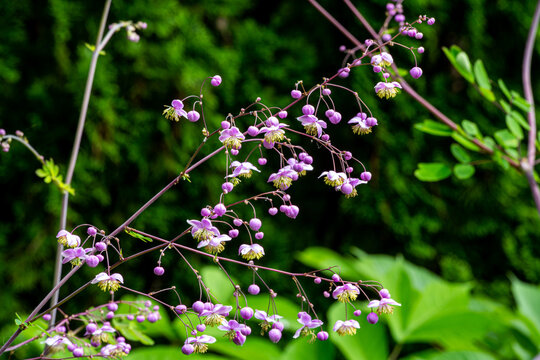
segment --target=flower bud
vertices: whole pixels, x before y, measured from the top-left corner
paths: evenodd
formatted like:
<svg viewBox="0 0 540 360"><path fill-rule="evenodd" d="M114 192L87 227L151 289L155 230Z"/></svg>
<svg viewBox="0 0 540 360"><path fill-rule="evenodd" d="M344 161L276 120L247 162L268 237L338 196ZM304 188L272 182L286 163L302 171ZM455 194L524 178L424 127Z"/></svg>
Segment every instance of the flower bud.
<svg viewBox="0 0 540 360"><path fill-rule="evenodd" d="M184 355L189 355L193 353L195 349L194 349L193 345L189 344L184 344L181 350Z"/></svg>
<svg viewBox="0 0 540 360"><path fill-rule="evenodd" d="M248 288L248 293L252 295L258 295L260 291L260 290L259 286L255 284L251 284Z"/></svg>
<svg viewBox="0 0 540 360"><path fill-rule="evenodd" d="M216 75L212 77L211 81L211 85L215 87L219 86L221 84L222 80L221 76L220 75Z"/></svg>
<svg viewBox="0 0 540 360"><path fill-rule="evenodd" d="M203 301L197 301L193 303L192 308L196 313L201 313L204 309L204 303L201 302Z"/></svg>
<svg viewBox="0 0 540 360"><path fill-rule="evenodd" d="M254 313L253 309L249 307L243 307L240 312L241 316L243 319L248 320L252 318Z"/></svg>
<svg viewBox="0 0 540 360"><path fill-rule="evenodd" d="M269 214L273 216L277 214L278 210L277 208L273 207L269 209L268 212Z"/></svg>
<svg viewBox="0 0 540 360"><path fill-rule="evenodd" d="M283 110L278 113L279 118L283 119L287 117L288 115L287 111Z"/></svg>
<svg viewBox="0 0 540 360"><path fill-rule="evenodd" d="M231 229L228 233L228 235L232 238L236 238L239 234L239 230L237 229Z"/></svg>
<svg viewBox="0 0 540 360"><path fill-rule="evenodd" d="M225 205L221 203L220 203L214 206L214 213L218 216L223 216L226 212L227 211Z"/></svg>
<svg viewBox="0 0 540 360"><path fill-rule="evenodd" d="M243 223L243 221L241 219L237 218L236 217L233 221L233 224L238 227L242 225Z"/></svg>
<svg viewBox="0 0 540 360"><path fill-rule="evenodd" d="M376 324L378 321L378 315L376 313L372 312L371 313L367 315L367 319L368 323L372 324Z"/></svg>
<svg viewBox="0 0 540 360"><path fill-rule="evenodd" d="M364 172L362 172L360 176L360 179L364 181L370 181L372 177L372 174L370 172L366 171Z"/></svg>
<svg viewBox="0 0 540 360"><path fill-rule="evenodd" d="M159 266L155 267L153 271L155 275L160 276L162 276L163 275L165 271L163 267Z"/></svg>
<svg viewBox="0 0 540 360"><path fill-rule="evenodd" d="M181 305L177 305L175 308L176 313L180 314L184 314L187 310L187 306L182 304Z"/></svg>
<svg viewBox="0 0 540 360"><path fill-rule="evenodd" d="M314 283L316 284L320 284L322 281L323 280L319 277L317 277L314 279Z"/></svg>
<svg viewBox="0 0 540 360"><path fill-rule="evenodd" d="M323 341L324 341L328 340L329 334L325 331L321 331L317 333L317 336L318 340Z"/></svg>
<svg viewBox="0 0 540 360"><path fill-rule="evenodd" d="M282 322L276 322L272 324L272 328L274 329L278 329L280 332L283 331L284 326Z"/></svg>
<svg viewBox="0 0 540 360"><path fill-rule="evenodd" d="M326 88L322 90L322 94L326 96L329 96L331 94L331 90L327 88Z"/></svg>
<svg viewBox="0 0 540 360"><path fill-rule="evenodd" d="M261 228L262 224L261 220L257 218L252 218L249 222L249 226L253 231L257 231Z"/></svg>
<svg viewBox="0 0 540 360"><path fill-rule="evenodd" d="M315 109L311 104L310 106L309 104L302 107L302 113L305 115L313 115L315 113Z"/></svg>
<svg viewBox="0 0 540 360"><path fill-rule="evenodd" d="M100 261L98 257L94 255L89 255L86 259L86 263L89 267L93 268L97 266L98 265Z"/></svg>
<svg viewBox="0 0 540 360"><path fill-rule="evenodd" d="M410 74L414 79L418 79L421 76L423 72L421 68L419 67L414 67L410 70Z"/></svg>
<svg viewBox="0 0 540 360"><path fill-rule="evenodd" d="M271 329L268 334L270 339L273 343L277 343L281 339L282 335L281 331L277 329Z"/></svg>
<svg viewBox="0 0 540 360"><path fill-rule="evenodd" d="M196 326L197 331L202 332L204 332L206 330L206 326L204 324L200 324Z"/></svg>
<svg viewBox="0 0 540 360"><path fill-rule="evenodd" d="M189 111L187 114L187 119L191 122L197 122L200 118L200 114L196 111L192 110L194 111Z"/></svg>
<svg viewBox="0 0 540 360"><path fill-rule="evenodd" d="M357 309L359 310L356 310L353 312L354 316L360 316L361 314L361 310Z"/></svg>
<svg viewBox="0 0 540 360"><path fill-rule="evenodd" d="M262 166L266 165L267 161L267 159L265 158L259 158L258 160L258 164Z"/></svg>
<svg viewBox="0 0 540 360"><path fill-rule="evenodd" d="M299 99L302 95L302 93L298 90L292 90L291 93L291 97L294 99Z"/></svg>

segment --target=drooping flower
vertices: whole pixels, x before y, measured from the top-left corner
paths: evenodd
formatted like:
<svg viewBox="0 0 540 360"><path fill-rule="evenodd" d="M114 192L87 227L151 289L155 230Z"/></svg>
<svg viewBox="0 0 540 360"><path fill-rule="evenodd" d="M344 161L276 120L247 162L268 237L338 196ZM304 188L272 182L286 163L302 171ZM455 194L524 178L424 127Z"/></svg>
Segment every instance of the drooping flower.
<svg viewBox="0 0 540 360"><path fill-rule="evenodd" d="M288 165L290 168L298 173L298 176L302 176L306 174L306 171L311 171L313 170L313 166L305 163L304 161L298 161L297 159L293 158L289 158L287 161Z"/></svg>
<svg viewBox="0 0 540 360"><path fill-rule="evenodd" d="M198 241L202 241L209 240L216 236L220 235L219 231L216 227L212 225L212 222L208 219L204 218L200 221L196 220L187 220L187 223L192 226L192 230L191 230L193 238Z"/></svg>
<svg viewBox="0 0 540 360"><path fill-rule="evenodd" d="M284 317L281 316L276 314L271 316L268 316L266 312L260 310L256 310L255 313L255 318L263 321L260 325L262 329L263 332L269 330L272 326L271 324L276 322L280 319Z"/></svg>
<svg viewBox="0 0 540 360"><path fill-rule="evenodd" d="M377 95L381 98L385 98L387 99L395 97L399 92L402 88L402 87L398 82L394 81L392 82L379 82L375 85L374 89Z"/></svg>
<svg viewBox="0 0 540 360"><path fill-rule="evenodd" d="M279 169L277 173L274 173L269 176L268 182L273 182L275 187L281 190L287 190L291 185L293 181L298 179L298 173L290 168L290 166L286 166L280 169Z"/></svg>
<svg viewBox="0 0 540 360"><path fill-rule="evenodd" d="M88 332L89 328L87 325L87 331L85 335L90 335L91 339L94 343L109 342L110 338L110 334L116 332L116 330L112 327L111 326L109 322L105 322L102 327L98 328L95 326L91 329L89 329L93 331Z"/></svg>
<svg viewBox="0 0 540 360"><path fill-rule="evenodd" d="M337 332L340 336L347 335L352 335L356 334L356 329L360 328L358 321L354 320L347 320L345 321L337 320L333 328L333 330Z"/></svg>
<svg viewBox="0 0 540 360"><path fill-rule="evenodd" d="M394 310L392 306L402 306L394 300L390 298L383 298L380 300L372 300L368 305L369 308L376 308L376 310L375 311L379 314L383 313L387 314L391 314Z"/></svg>
<svg viewBox="0 0 540 360"><path fill-rule="evenodd" d="M266 126L261 128L260 133L265 134L264 137L265 141L271 146L276 142L283 140L285 132L283 128L289 126L286 124L280 123L278 119L274 117L269 117L266 121Z"/></svg>
<svg viewBox="0 0 540 360"><path fill-rule="evenodd" d="M97 283L101 290L106 291L115 291L119 288L121 283L123 284L124 280L122 275L117 273L110 275L104 272L100 272L102 273L97 274L95 278L91 281L92 285Z"/></svg>
<svg viewBox="0 0 540 360"><path fill-rule="evenodd" d="M295 339L301 336L307 336L311 334L312 338L311 340L314 341L316 334L310 329L316 328L322 326L323 322L317 319L312 320L311 316L305 312L299 312L297 321L303 326L298 329L295 333L293 337Z"/></svg>
<svg viewBox="0 0 540 360"><path fill-rule="evenodd" d="M245 137L236 126L231 127L231 128L223 130L220 135L219 140L223 143L226 148L231 149L235 149L237 150L241 148L241 143L245 138Z"/></svg>
<svg viewBox="0 0 540 360"><path fill-rule="evenodd" d="M343 184L347 178L346 174L343 172L336 172L331 170L329 171L322 172L319 178L323 176L324 176L324 181L326 184L334 187L339 186Z"/></svg>
<svg viewBox="0 0 540 360"><path fill-rule="evenodd" d="M165 110L163 111L163 115L164 115L166 119L177 121L179 121L181 117L183 117L187 118L187 112L183 109L184 105L182 101L178 99L176 99L172 101L171 106L166 106Z"/></svg>
<svg viewBox="0 0 540 360"><path fill-rule="evenodd" d="M244 244L240 246L239 251L239 255L241 255L244 259L249 260L258 259L262 258L265 254L264 249L261 245L257 244Z"/></svg>
<svg viewBox="0 0 540 360"><path fill-rule="evenodd" d="M62 264L64 264L70 261L72 265L76 266L81 264L83 260L87 260L87 253L91 252L94 249L90 248L84 249L81 247L76 247L76 248L64 250L62 253L63 258Z"/></svg>
<svg viewBox="0 0 540 360"><path fill-rule="evenodd" d="M242 176L246 178L252 177L251 176L253 171L261 172L260 171L259 169L249 162L245 162L233 161L229 167L234 168L234 169L232 174L228 175L228 177L235 177Z"/></svg>
<svg viewBox="0 0 540 360"><path fill-rule="evenodd" d="M380 55L374 55L371 59L371 64L374 66L381 66L379 67L391 66L393 62L393 58L392 57L389 53L385 52L381 52Z"/></svg>
<svg viewBox="0 0 540 360"><path fill-rule="evenodd" d="M67 337L60 335L55 335L51 337L49 337L44 341L42 342L45 344L50 348L50 352L54 352L59 351L64 349L64 345L71 346L73 346L73 344Z"/></svg>
<svg viewBox="0 0 540 360"><path fill-rule="evenodd" d="M357 196L358 192L357 194L356 186L367 183L367 181L364 181L357 178L347 178L342 185L336 187L336 191L340 191L344 194L346 198L351 198Z"/></svg>
<svg viewBox="0 0 540 360"><path fill-rule="evenodd" d="M131 349L131 345L124 342L119 342L116 344L110 344L105 346L100 350L100 354L103 356L114 358L120 358L128 355Z"/></svg>
<svg viewBox="0 0 540 360"><path fill-rule="evenodd" d="M69 232L65 230L60 230L57 235L58 242L64 246L74 248L79 246L81 242L80 237L76 235L74 235Z"/></svg>
<svg viewBox="0 0 540 360"><path fill-rule="evenodd" d="M347 122L352 125L352 129L355 134L363 135L371 133L373 126L377 125L377 120L372 117L367 117L367 113L359 113L354 117Z"/></svg>
<svg viewBox="0 0 540 360"><path fill-rule="evenodd" d="M232 310L232 306L225 306L221 304L217 304L211 309L206 309L201 312L199 316L206 316L205 321L204 319L204 324L211 326L221 325L226 321L225 317L229 315L230 311Z"/></svg>
<svg viewBox="0 0 540 360"><path fill-rule="evenodd" d="M360 292L357 286L356 286L352 284L348 283L341 286L336 287L332 294L334 298L341 302L348 302L356 300L357 297Z"/></svg>
<svg viewBox="0 0 540 360"><path fill-rule="evenodd" d="M216 236L211 238L211 239L200 241L197 247L198 248L205 247L205 250L212 254L217 254L223 251L225 242L231 240L231 237L227 235L223 234Z"/></svg>
<svg viewBox="0 0 540 360"><path fill-rule="evenodd" d="M237 345L241 346L245 343L246 337L243 333L247 327L245 324L241 324L234 320L229 320L228 322L218 326L218 330L219 329L226 332L225 336L232 341Z"/></svg>
<svg viewBox="0 0 540 360"><path fill-rule="evenodd" d="M207 335L200 335L202 336L192 337L188 337L186 341L185 340L185 344L189 344L193 346L195 354L196 353L205 353L208 349L208 345L206 344L211 344L216 342L216 339L214 337Z"/></svg>
<svg viewBox="0 0 540 360"><path fill-rule="evenodd" d="M297 118L301 122L305 129L307 134L312 135L316 135L319 139L322 134L322 129L326 129L327 125L325 121L318 119L315 115L311 114L305 114Z"/></svg>

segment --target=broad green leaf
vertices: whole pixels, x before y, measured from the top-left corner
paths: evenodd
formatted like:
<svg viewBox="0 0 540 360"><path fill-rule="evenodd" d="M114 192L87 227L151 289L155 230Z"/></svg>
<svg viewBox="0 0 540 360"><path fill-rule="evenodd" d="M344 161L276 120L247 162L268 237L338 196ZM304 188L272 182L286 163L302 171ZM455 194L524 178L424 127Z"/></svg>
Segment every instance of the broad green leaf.
<svg viewBox="0 0 540 360"><path fill-rule="evenodd" d="M503 109L506 113L510 113L512 110L511 111L511 106L505 101L502 99L500 99L499 102Z"/></svg>
<svg viewBox="0 0 540 360"><path fill-rule="evenodd" d="M137 327L136 322L132 321L127 322L121 321L113 321L113 327L119 331L126 339L133 341L137 341L142 343L145 345L153 345L154 343L153 339L152 339L145 334L139 329Z"/></svg>
<svg viewBox="0 0 540 360"><path fill-rule="evenodd" d="M223 331L218 330L218 333L213 335L218 341L210 346L213 351L229 356L234 359L251 360L255 359L270 360L280 359L280 355L281 351L280 347L274 344L267 338L261 338L255 335L250 335L242 347L240 347L232 342L223 337ZM258 327L254 322L251 326L252 330L257 331L256 327Z"/></svg>
<svg viewBox="0 0 540 360"><path fill-rule="evenodd" d="M510 165L507 160L503 158L502 154L499 150L495 150L493 154L492 159L505 170L508 170L510 167Z"/></svg>
<svg viewBox="0 0 540 360"><path fill-rule="evenodd" d="M474 137L481 138L481 134L476 123L473 122L468 120L463 120L461 125L462 125L463 130L469 135Z"/></svg>
<svg viewBox="0 0 540 360"><path fill-rule="evenodd" d="M483 63L482 60L479 59L475 61L474 68L474 73L476 81L477 84L482 88L487 90L491 90L491 84Z"/></svg>
<svg viewBox="0 0 540 360"><path fill-rule="evenodd" d="M147 348L138 348L131 351L129 355L126 359L133 360L175 360L182 359L184 356L181 351L181 346L168 346L158 345ZM204 354L191 354L188 359L211 360L223 360L224 357L206 353Z"/></svg>
<svg viewBox="0 0 540 360"><path fill-rule="evenodd" d="M517 111L511 111L510 115L525 129L528 131L530 128L529 124L521 114Z"/></svg>
<svg viewBox="0 0 540 360"><path fill-rule="evenodd" d="M331 360L335 358L336 352L335 348L330 341L317 341L310 343L308 338L298 338L290 342L284 350L282 354L278 359L287 360L298 359L321 360ZM258 358L257 354L249 360ZM314 329L316 334L319 329Z"/></svg>
<svg viewBox="0 0 540 360"><path fill-rule="evenodd" d="M516 301L519 312L525 316L525 318L529 319L534 327L535 340L540 342L540 287L524 283L512 275L511 281L512 287L512 292Z"/></svg>
<svg viewBox="0 0 540 360"><path fill-rule="evenodd" d="M130 228L125 228L124 230L127 234L144 242L151 242L154 241L150 238L146 236L140 234L129 229Z"/></svg>
<svg viewBox="0 0 540 360"><path fill-rule="evenodd" d="M483 142L489 149L494 150L496 145L495 141L490 137L487 137L487 136L483 138Z"/></svg>
<svg viewBox="0 0 540 360"><path fill-rule="evenodd" d="M485 97L488 101L493 102L497 99L496 98L494 94L491 90L486 89L482 87L479 87L479 91L483 97Z"/></svg>
<svg viewBox="0 0 540 360"><path fill-rule="evenodd" d="M420 123L415 123L414 128L425 133L437 136L451 136L452 130L447 126L438 122L431 120L427 119Z"/></svg>
<svg viewBox="0 0 540 360"><path fill-rule="evenodd" d="M47 173L42 169L37 169L36 171L36 175L41 178L46 177L47 175Z"/></svg>
<svg viewBox="0 0 540 360"><path fill-rule="evenodd" d="M202 278L206 285L211 291L214 296L221 302L225 302L233 296L234 290L234 286L227 277L221 269L217 266L206 266L201 269L200 273Z"/></svg>
<svg viewBox="0 0 540 360"><path fill-rule="evenodd" d="M456 164L453 169L454 174L458 179L462 180L467 179L474 175L475 171L475 170L474 166L467 164Z"/></svg>
<svg viewBox="0 0 540 360"><path fill-rule="evenodd" d="M525 99L517 92L513 90L511 90L512 100L514 105L518 107L525 112L529 112L530 106L526 99Z"/></svg>
<svg viewBox="0 0 540 360"><path fill-rule="evenodd" d="M505 84L503 80L499 78L498 83L500 89L510 102L511 100L512 102L512 97L509 90L508 89Z"/></svg>
<svg viewBox="0 0 540 360"><path fill-rule="evenodd" d="M456 68L464 78L468 81L472 83L474 82L474 76L472 70L471 64L468 55L464 52L460 52L456 57L456 62L457 66Z"/></svg>
<svg viewBox="0 0 540 360"><path fill-rule="evenodd" d="M462 135L456 132L452 132L452 138L457 142L467 149L471 150L472 151L479 152L480 150L477 145L476 145L471 141Z"/></svg>
<svg viewBox="0 0 540 360"><path fill-rule="evenodd" d="M354 263L352 261L345 258L341 255L329 249L321 247L311 247L299 253L296 257L299 261L316 269L323 269L332 266L336 266L336 270L340 269L341 273L340 274L342 278L354 278L358 276L358 272L353 267Z"/></svg>
<svg viewBox="0 0 540 360"><path fill-rule="evenodd" d="M520 125L511 115L507 114L505 118L506 124L511 133L519 140L523 140L523 133L522 129Z"/></svg>
<svg viewBox="0 0 540 360"><path fill-rule="evenodd" d="M445 179L450 176L452 172L450 168L446 165L442 163L418 163L418 169L414 171L414 174L419 180L427 182L434 182L439 181Z"/></svg>
<svg viewBox="0 0 540 360"><path fill-rule="evenodd" d="M471 161L471 159L468 153L460 145L456 144L451 144L451 152L456 159L460 162L463 163L467 163Z"/></svg>
<svg viewBox="0 0 540 360"><path fill-rule="evenodd" d="M472 351L446 351L444 352L432 350L428 350L422 352L413 354L406 357L402 358L402 360L496 360L496 358L489 354L484 352Z"/></svg>
<svg viewBox="0 0 540 360"><path fill-rule="evenodd" d="M330 335L330 339L339 349L346 359L351 360L386 360L388 357L388 341L384 324L380 322L374 325L367 323L366 317L362 316L356 319L360 324L361 328L357 330L356 335L348 336L340 336L331 329L337 320L345 320L344 308L343 304L338 303L334 303L330 308L328 312L328 322L326 330Z"/></svg>
<svg viewBox="0 0 540 360"><path fill-rule="evenodd" d="M496 132L495 132L494 136L497 143L502 146L506 148L506 147L515 148L518 146L519 142L517 138L511 133L508 130L504 129L505 130L500 130Z"/></svg>

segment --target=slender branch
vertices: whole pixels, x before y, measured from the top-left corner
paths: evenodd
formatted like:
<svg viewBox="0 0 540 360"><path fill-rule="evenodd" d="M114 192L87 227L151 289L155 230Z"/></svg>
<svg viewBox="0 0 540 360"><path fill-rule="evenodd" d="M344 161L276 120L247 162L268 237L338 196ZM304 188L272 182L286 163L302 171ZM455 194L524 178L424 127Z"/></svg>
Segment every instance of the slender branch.
<svg viewBox="0 0 540 360"><path fill-rule="evenodd" d="M31 151L34 156L43 164L45 161L44 162L44 157L38 153L36 149L29 144L25 139L18 136L12 135L6 135L2 137L1 137L3 141L6 139L12 139L17 141L24 145L29 151Z"/></svg>
<svg viewBox="0 0 540 360"><path fill-rule="evenodd" d="M101 42L106 24L112 0L106 0L97 37L95 49L93 53L83 99L74 142L70 160L66 176L65 184L70 185L72 180L79 151L83 133L91 92L96 68L99 55L99 46ZM62 258L63 244L58 244L57 249L54 276L54 289L59 282L61 277L62 263ZM66 229L69 193L65 190L62 197L62 204L60 224L60 230ZM59 287L51 301L51 306L55 305L59 297ZM51 314L50 325L54 324L56 320L56 308Z"/></svg>

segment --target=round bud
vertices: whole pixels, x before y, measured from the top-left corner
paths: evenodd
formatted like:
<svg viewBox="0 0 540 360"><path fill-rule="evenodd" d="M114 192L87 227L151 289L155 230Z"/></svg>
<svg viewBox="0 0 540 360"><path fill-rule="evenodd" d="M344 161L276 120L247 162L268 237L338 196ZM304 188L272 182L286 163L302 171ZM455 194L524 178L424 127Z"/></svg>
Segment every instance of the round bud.
<svg viewBox="0 0 540 360"><path fill-rule="evenodd" d="M180 314L184 314L187 310L187 306L182 304L181 305L177 305L175 308L176 313Z"/></svg>
<svg viewBox="0 0 540 360"><path fill-rule="evenodd" d="M282 322L276 322L272 324L272 328L274 329L278 329L279 331L283 331L284 325Z"/></svg>
<svg viewBox="0 0 540 360"><path fill-rule="evenodd" d="M163 267L159 266L158 266L156 267L155 267L153 271L156 276L161 276L163 275L165 271Z"/></svg>
<svg viewBox="0 0 540 360"><path fill-rule="evenodd" d="M372 324L376 324L378 321L378 315L376 313L372 312L371 313L367 315L367 319L368 323Z"/></svg>
<svg viewBox="0 0 540 360"><path fill-rule="evenodd" d="M310 165L313 163L313 159L312 157L308 155L308 157L307 155L303 161L305 164Z"/></svg>
<svg viewBox="0 0 540 360"><path fill-rule="evenodd" d="M321 140L326 142L329 141L330 137L328 134L324 134L321 136Z"/></svg>
<svg viewBox="0 0 540 360"><path fill-rule="evenodd" d="M259 294L260 290L259 286L255 284L251 284L248 288L248 293L252 295L256 295Z"/></svg>
<svg viewBox="0 0 540 360"><path fill-rule="evenodd" d="M332 276L332 280L335 282L339 282L341 279L339 275L334 273Z"/></svg>
<svg viewBox="0 0 540 360"><path fill-rule="evenodd" d="M258 159L258 164L262 166L266 165L267 161L267 159L266 158L262 158L262 157Z"/></svg>
<svg viewBox="0 0 540 360"><path fill-rule="evenodd" d="M187 119L191 122L196 122L200 119L200 115L197 111L193 110L187 113Z"/></svg>
<svg viewBox="0 0 540 360"><path fill-rule="evenodd" d="M90 236L95 236L97 233L97 229L94 227L89 227L87 230L87 234Z"/></svg>
<svg viewBox="0 0 540 360"><path fill-rule="evenodd" d="M97 259L98 257L99 262L102 262L104 260L104 256L100 254L96 255Z"/></svg>
<svg viewBox="0 0 540 360"><path fill-rule="evenodd" d="M193 345L189 344L185 344L181 349L182 353L185 355L189 355L193 353L195 349L194 349Z"/></svg>
<svg viewBox="0 0 540 360"><path fill-rule="evenodd" d="M244 336L249 336L251 333L251 329L250 327L246 325L247 326L242 327L240 331Z"/></svg>
<svg viewBox="0 0 540 360"><path fill-rule="evenodd" d="M351 173L354 171L354 168L349 166L349 167L346 168L346 172L350 174Z"/></svg>
<svg viewBox="0 0 540 360"><path fill-rule="evenodd" d="M419 32L417 34L416 32L415 38L418 39L422 39L423 37L423 33Z"/></svg>
<svg viewBox="0 0 540 360"><path fill-rule="evenodd" d="M314 283L316 284L320 284L322 281L323 280L319 277L317 277L314 279Z"/></svg>
<svg viewBox="0 0 540 360"><path fill-rule="evenodd" d="M231 125L229 121L222 121L221 124L221 128L225 130L230 128Z"/></svg>
<svg viewBox="0 0 540 360"><path fill-rule="evenodd" d="M202 332L204 332L206 328L207 327L203 324L200 324L196 326L197 331Z"/></svg>
<svg viewBox="0 0 540 360"><path fill-rule="evenodd" d="M50 321L52 317L51 314L44 314L43 316L43 320L48 321Z"/></svg>
<svg viewBox="0 0 540 360"><path fill-rule="evenodd" d="M228 233L228 235L232 238L236 238L239 234L239 230L237 229L231 229Z"/></svg>
<svg viewBox="0 0 540 360"><path fill-rule="evenodd" d="M284 213L286 214L289 210L289 206L285 205L281 205L279 210Z"/></svg>
<svg viewBox="0 0 540 360"><path fill-rule="evenodd" d="M257 231L261 228L262 224L261 220L257 218L251 218L249 222L249 226L253 231Z"/></svg>
<svg viewBox="0 0 540 360"><path fill-rule="evenodd" d="M352 156L352 153L349 151L345 151L343 154L345 160L351 160Z"/></svg>
<svg viewBox="0 0 540 360"><path fill-rule="evenodd" d="M339 51L343 52L346 51L346 46L344 45L342 45L339 47Z"/></svg>
<svg viewBox="0 0 540 360"><path fill-rule="evenodd" d="M231 182L226 182L222 184L222 190L226 193L228 193L233 190L234 186Z"/></svg>
<svg viewBox="0 0 540 360"><path fill-rule="evenodd" d="M366 171L364 172L362 172L360 176L360 179L364 181L370 181L372 177L372 174L370 172Z"/></svg>
<svg viewBox="0 0 540 360"><path fill-rule="evenodd" d="M212 77L211 81L211 85L216 87L220 85L222 81L222 79L220 75L216 75Z"/></svg>
<svg viewBox="0 0 540 360"><path fill-rule="evenodd" d="M298 157L300 161L304 161L305 159L308 155L307 153L303 152L299 154Z"/></svg>
<svg viewBox="0 0 540 360"><path fill-rule="evenodd" d="M336 111L333 116L329 118L330 122L333 124L337 124L341 121L342 117L342 115L338 112Z"/></svg>
<svg viewBox="0 0 540 360"><path fill-rule="evenodd" d="M113 311L109 311L106 315L106 319L109 320L113 319L114 317L114 313Z"/></svg>
<svg viewBox="0 0 540 360"><path fill-rule="evenodd" d="M65 333L66 331L66 327L64 326L57 326L55 330L59 333Z"/></svg>
<svg viewBox="0 0 540 360"><path fill-rule="evenodd" d="M319 339L317 340L324 341L328 340L329 335L328 334L326 331L321 331L317 333L317 337Z"/></svg>
<svg viewBox="0 0 540 360"><path fill-rule="evenodd" d="M309 104L302 107L302 113L305 115L313 115L315 113L315 109L311 104L310 106Z"/></svg>
<svg viewBox="0 0 540 360"><path fill-rule="evenodd" d="M289 194L285 194L283 197L283 200L286 201L290 201L291 199L290 195Z"/></svg>
<svg viewBox="0 0 540 360"><path fill-rule="evenodd" d="M258 240L260 240L264 237L264 233L262 232L258 232L255 234L255 238Z"/></svg>
<svg viewBox="0 0 540 360"><path fill-rule="evenodd" d="M201 301L197 301L193 303L192 308L196 313L201 313L204 309L204 303Z"/></svg>
<svg viewBox="0 0 540 360"><path fill-rule="evenodd" d="M427 20L427 24L429 25L433 25L435 22L435 18L431 18Z"/></svg>
<svg viewBox="0 0 540 360"><path fill-rule="evenodd" d="M230 150L231 155L235 156L239 154L239 150L238 149L234 149L234 148Z"/></svg>
<svg viewBox="0 0 540 360"><path fill-rule="evenodd" d="M68 344L67 347L68 351L69 351L73 352L77 347L78 346L72 343Z"/></svg>
<svg viewBox="0 0 540 360"><path fill-rule="evenodd" d="M214 304L211 302L209 301L204 303L204 310L212 310L214 308Z"/></svg>
<svg viewBox="0 0 540 360"><path fill-rule="evenodd" d="M353 312L354 316L360 316L361 314L361 310L358 309Z"/></svg>
<svg viewBox="0 0 540 360"><path fill-rule="evenodd" d="M73 352L72 351L74 357L82 357L84 355L84 351L83 348L79 347L78 347L74 349Z"/></svg>
<svg viewBox="0 0 540 360"><path fill-rule="evenodd" d="M326 96L329 96L331 94L331 90L327 88L325 88L322 90L322 94Z"/></svg>
<svg viewBox="0 0 540 360"><path fill-rule="evenodd" d="M205 208L201 209L201 213L200 211L201 216L206 217L207 217L211 215L211 211L207 208Z"/></svg>
<svg viewBox="0 0 540 360"><path fill-rule="evenodd" d="M225 205L221 203L220 203L214 206L214 213L218 216L223 216L226 212L227 211Z"/></svg>
<svg viewBox="0 0 540 360"><path fill-rule="evenodd" d="M397 14L394 18L395 21L399 23L404 22L405 20L405 16L402 14Z"/></svg>
<svg viewBox="0 0 540 360"><path fill-rule="evenodd" d="M273 343L277 343L281 339L282 335L281 331L277 329L271 329L268 334L270 339Z"/></svg>
<svg viewBox="0 0 540 360"><path fill-rule="evenodd" d="M341 78L347 78L349 76L350 70L348 67L346 67L339 70L338 75Z"/></svg>
<svg viewBox="0 0 540 360"><path fill-rule="evenodd" d="M377 119L373 117L368 117L366 120L366 125L370 127L372 127L378 125Z"/></svg>
<svg viewBox="0 0 540 360"><path fill-rule="evenodd" d="M97 324L93 323L89 323L86 327L86 333L89 334L93 334L97 329Z"/></svg>
<svg viewBox="0 0 540 360"><path fill-rule="evenodd" d="M327 291L325 291L324 290L323 295L325 298L329 298L330 297L330 293Z"/></svg>
<svg viewBox="0 0 540 360"><path fill-rule="evenodd" d="M410 70L410 74L414 79L418 79L421 76L423 72L421 68L419 67L414 67Z"/></svg>
<svg viewBox="0 0 540 360"><path fill-rule="evenodd" d="M278 210L277 208L273 207L269 209L268 212L269 214L273 216L277 214Z"/></svg>
<svg viewBox="0 0 540 360"><path fill-rule="evenodd" d="M113 311L113 312L117 310L118 310L118 304L113 302L112 302L108 304L107 307L109 311Z"/></svg>
<svg viewBox="0 0 540 360"><path fill-rule="evenodd" d="M375 66L373 66L373 71L376 73L378 73L382 71L382 67L377 65Z"/></svg>
<svg viewBox="0 0 540 360"><path fill-rule="evenodd" d="M382 37L383 42L387 42L391 40L392 36L389 34L384 34Z"/></svg>
<svg viewBox="0 0 540 360"><path fill-rule="evenodd" d="M420 47L417 49L418 53L422 54L423 53L424 53L425 50L424 47Z"/></svg>
<svg viewBox="0 0 540 360"><path fill-rule="evenodd" d="M233 224L238 227L242 225L243 223L243 221L241 219L237 218L236 217L233 221Z"/></svg>
<svg viewBox="0 0 540 360"><path fill-rule="evenodd" d="M291 97L294 99L299 99L302 95L302 93L298 90L292 90L291 93Z"/></svg>
<svg viewBox="0 0 540 360"><path fill-rule="evenodd" d="M254 312L252 308L248 307L245 307L241 309L240 313L242 318L246 320L248 320L252 318L254 314Z"/></svg>
<svg viewBox="0 0 540 360"><path fill-rule="evenodd" d="M260 130L255 126L249 126L247 132L250 136L254 136L253 137L258 135Z"/></svg>
<svg viewBox="0 0 540 360"><path fill-rule="evenodd" d="M278 113L279 118L283 119L287 117L288 115L287 111L283 110Z"/></svg>
<svg viewBox="0 0 540 360"><path fill-rule="evenodd" d="M6 133L5 129L1 128L3 129L0 129L0 137L2 137L6 135Z"/></svg>
<svg viewBox="0 0 540 360"><path fill-rule="evenodd" d="M140 323L144 322L145 318L145 316L143 315L139 315L136 317L136 321L139 323Z"/></svg>
<svg viewBox="0 0 540 360"><path fill-rule="evenodd" d="M129 314L126 316L127 320L131 320L130 321L134 320L134 318L135 318L133 314Z"/></svg>
<svg viewBox="0 0 540 360"><path fill-rule="evenodd" d="M334 116L335 112L334 110L330 109L329 109L325 112L325 116L330 119L330 118Z"/></svg>
<svg viewBox="0 0 540 360"><path fill-rule="evenodd" d="M266 120L266 125L270 127L273 126L277 126L279 125L279 121L276 117L272 116Z"/></svg>
<svg viewBox="0 0 540 360"><path fill-rule="evenodd" d="M299 213L299 209L298 206L294 205L290 205L288 213L287 211L286 214L289 218L295 219L298 215Z"/></svg>
<svg viewBox="0 0 540 360"><path fill-rule="evenodd" d="M105 242L101 241L95 243L95 247L96 251L97 251L101 252L106 250L107 246L107 244Z"/></svg>
<svg viewBox="0 0 540 360"><path fill-rule="evenodd" d="M386 289L384 288L380 290L379 294L381 297L382 298L389 298L391 297L389 291Z"/></svg>
<svg viewBox="0 0 540 360"><path fill-rule="evenodd" d="M86 259L86 263L88 266L93 268L97 266L99 263L100 262L98 257L94 255L89 255Z"/></svg>
<svg viewBox="0 0 540 360"><path fill-rule="evenodd" d="M346 183L341 186L341 191L344 195L348 195L352 193L353 189L353 186L351 184L347 183Z"/></svg>
<svg viewBox="0 0 540 360"><path fill-rule="evenodd" d="M386 80L387 79L390 77L390 74L386 72L384 74L383 72L383 76Z"/></svg>

